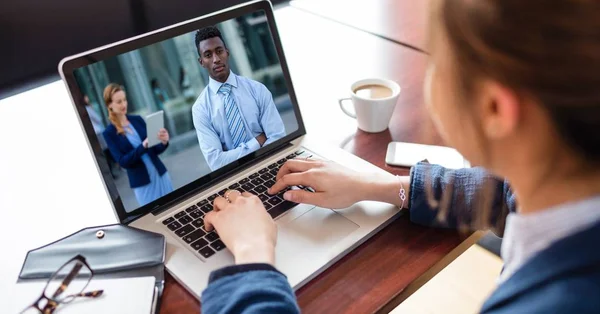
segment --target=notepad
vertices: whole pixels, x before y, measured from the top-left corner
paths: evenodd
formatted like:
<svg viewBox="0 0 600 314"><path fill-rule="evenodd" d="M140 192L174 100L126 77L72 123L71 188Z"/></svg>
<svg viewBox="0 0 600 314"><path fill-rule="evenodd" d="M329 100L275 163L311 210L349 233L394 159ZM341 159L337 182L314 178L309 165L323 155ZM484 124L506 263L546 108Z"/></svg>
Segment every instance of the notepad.
<svg viewBox="0 0 600 314"><path fill-rule="evenodd" d="M89 291L101 289L104 291L103 295L95 299L79 298L66 305L59 305L56 312L62 314L73 314L77 313L94 314L103 314L108 313L115 314L119 313L135 314L139 313L148 314L153 312L155 291L155 277L136 277L134 278L102 279L93 279L88 286L85 291ZM12 310L7 313L18 313L26 307L34 302L40 295L45 286L45 281L20 283L15 286L13 298L11 300L13 303Z"/></svg>

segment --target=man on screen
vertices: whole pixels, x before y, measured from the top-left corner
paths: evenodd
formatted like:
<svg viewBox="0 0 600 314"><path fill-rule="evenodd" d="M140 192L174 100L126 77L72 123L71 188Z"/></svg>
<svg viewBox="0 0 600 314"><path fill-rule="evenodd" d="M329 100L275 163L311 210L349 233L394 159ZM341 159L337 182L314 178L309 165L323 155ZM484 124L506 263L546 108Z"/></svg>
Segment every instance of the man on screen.
<svg viewBox="0 0 600 314"><path fill-rule="evenodd" d="M218 29L212 26L197 30L195 42L198 49L200 65L208 71L209 77L209 83L200 94L192 108L193 121L197 134L201 150L211 170L215 170L285 136L285 129L270 92L262 83L237 75L230 70L229 63L229 52Z"/></svg>

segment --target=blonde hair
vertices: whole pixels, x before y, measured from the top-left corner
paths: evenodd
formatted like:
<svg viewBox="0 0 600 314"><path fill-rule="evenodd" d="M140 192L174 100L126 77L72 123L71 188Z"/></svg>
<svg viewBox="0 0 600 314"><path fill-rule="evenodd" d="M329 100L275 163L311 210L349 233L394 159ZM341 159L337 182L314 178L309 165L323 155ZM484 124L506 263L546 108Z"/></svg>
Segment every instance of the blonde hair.
<svg viewBox="0 0 600 314"><path fill-rule="evenodd" d="M117 117L115 113L108 107L112 102L112 98L115 93L119 91L124 91L123 86L115 83L109 83L105 88L103 94L104 102L108 109L109 115L109 119L116 129L118 134L124 134L124 129L120 121Z"/></svg>

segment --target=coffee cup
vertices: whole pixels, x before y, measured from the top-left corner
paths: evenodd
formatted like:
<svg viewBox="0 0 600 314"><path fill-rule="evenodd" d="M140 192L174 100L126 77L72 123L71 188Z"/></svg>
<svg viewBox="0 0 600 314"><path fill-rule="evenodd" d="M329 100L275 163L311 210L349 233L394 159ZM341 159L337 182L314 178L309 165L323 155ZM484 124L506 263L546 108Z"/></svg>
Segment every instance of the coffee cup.
<svg viewBox="0 0 600 314"><path fill-rule="evenodd" d="M400 86L396 82L385 79L374 78L360 80L352 84L350 88L350 93L351 97L347 98L339 99L339 104L342 111L347 115L357 120L358 128L366 132L374 133L381 132L387 129L393 112L401 90ZM351 101L354 107L354 112L349 111L344 105L346 101Z"/></svg>

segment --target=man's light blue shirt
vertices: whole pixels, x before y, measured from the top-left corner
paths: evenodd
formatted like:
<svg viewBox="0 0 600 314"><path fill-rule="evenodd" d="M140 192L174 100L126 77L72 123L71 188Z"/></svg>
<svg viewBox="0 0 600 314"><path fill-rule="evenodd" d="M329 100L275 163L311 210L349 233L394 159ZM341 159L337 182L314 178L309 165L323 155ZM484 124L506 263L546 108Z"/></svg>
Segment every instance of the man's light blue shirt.
<svg viewBox="0 0 600 314"><path fill-rule="evenodd" d="M261 144L255 138L263 132L267 139L263 146L273 142L285 136L285 127L274 103L271 92L261 83L235 74L231 72L226 82L232 86L231 93L240 111L245 130L251 139L246 142L241 143L238 147L234 147L225 113L224 102L224 95L217 92L223 83L209 78L209 83L200 94L192 108L193 121L197 134L201 150L209 166L213 171L259 149Z"/></svg>

